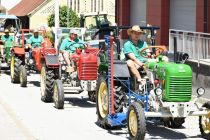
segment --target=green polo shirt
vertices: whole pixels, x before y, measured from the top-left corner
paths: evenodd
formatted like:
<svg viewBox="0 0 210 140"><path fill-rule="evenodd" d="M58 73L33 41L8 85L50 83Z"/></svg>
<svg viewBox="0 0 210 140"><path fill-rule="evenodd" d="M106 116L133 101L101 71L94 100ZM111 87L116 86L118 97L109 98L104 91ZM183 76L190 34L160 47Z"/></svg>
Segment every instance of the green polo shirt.
<svg viewBox="0 0 210 140"><path fill-rule="evenodd" d="M38 37L31 36L28 41L28 44L31 44L32 48L39 47L41 47L41 45L44 40L42 36L40 35L38 35Z"/></svg>
<svg viewBox="0 0 210 140"><path fill-rule="evenodd" d="M12 35L6 36L7 35L2 35L1 40L6 44L3 46L7 47L11 47L14 40L14 37Z"/></svg>
<svg viewBox="0 0 210 140"><path fill-rule="evenodd" d="M60 50L64 50L70 52L71 53L75 53L77 47L78 48L83 48L84 44L82 40L78 39L78 38L73 41L68 38L67 38L63 40L60 47Z"/></svg>
<svg viewBox="0 0 210 140"><path fill-rule="evenodd" d="M143 41L139 40L137 45L136 45L130 40L129 40L124 44L124 48L123 50L125 55L127 56L127 54L132 53L134 54L136 58L140 61L144 61L148 59L142 57L142 55L141 57L139 53L141 49L142 50L144 48L148 47L147 43Z"/></svg>

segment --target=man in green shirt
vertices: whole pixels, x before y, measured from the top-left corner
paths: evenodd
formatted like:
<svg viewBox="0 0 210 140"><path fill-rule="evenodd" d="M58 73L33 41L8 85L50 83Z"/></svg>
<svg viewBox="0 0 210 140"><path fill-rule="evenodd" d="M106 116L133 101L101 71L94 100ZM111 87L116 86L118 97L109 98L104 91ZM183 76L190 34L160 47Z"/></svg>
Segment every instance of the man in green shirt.
<svg viewBox="0 0 210 140"><path fill-rule="evenodd" d="M27 43L29 48L33 48L38 47L40 48L42 43L44 42L44 40L42 36L40 35L39 34L39 30L37 29L35 29L33 33L35 34L33 35L28 39Z"/></svg>
<svg viewBox="0 0 210 140"><path fill-rule="evenodd" d="M136 77L138 82L141 84L145 84L143 80L142 81L139 71L137 70L145 64L142 62L148 60L139 55L139 53L141 49L148 47L146 42L140 40L142 33L143 32L138 25L134 25L130 30L129 28L127 32L130 38L124 45L124 53L127 59L127 64L130 69L132 74Z"/></svg>
<svg viewBox="0 0 210 140"><path fill-rule="evenodd" d="M78 48L83 48L84 46L84 45L83 41L78 38L78 34L77 30L73 29L70 32L69 37L63 40L61 44L60 49L59 49L62 54L67 65L67 67L66 71L68 72L72 72L73 71L73 67L72 69L70 61L71 54L75 53L77 47Z"/></svg>
<svg viewBox="0 0 210 140"><path fill-rule="evenodd" d="M1 41L2 41L4 45L1 46L1 55L4 59L4 48L7 47L11 47L6 45L7 43L10 44L14 42L14 37L11 35L9 35L9 30L7 29L5 29L4 33L6 34L1 36Z"/></svg>

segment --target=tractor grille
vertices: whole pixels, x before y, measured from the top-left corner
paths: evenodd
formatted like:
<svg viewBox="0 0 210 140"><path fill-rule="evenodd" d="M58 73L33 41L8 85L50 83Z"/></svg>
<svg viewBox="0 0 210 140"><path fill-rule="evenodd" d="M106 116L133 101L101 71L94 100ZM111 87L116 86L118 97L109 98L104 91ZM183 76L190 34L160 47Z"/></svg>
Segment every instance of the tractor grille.
<svg viewBox="0 0 210 140"><path fill-rule="evenodd" d="M172 101L189 101L191 99L192 91L192 78L191 76L185 77L171 76L169 82L170 80L169 85L169 89L168 98Z"/></svg>
<svg viewBox="0 0 210 140"><path fill-rule="evenodd" d="M80 63L79 72L79 79L82 80L96 80L97 78L97 71L98 69L97 62L93 62L95 61L91 62L86 62Z"/></svg>

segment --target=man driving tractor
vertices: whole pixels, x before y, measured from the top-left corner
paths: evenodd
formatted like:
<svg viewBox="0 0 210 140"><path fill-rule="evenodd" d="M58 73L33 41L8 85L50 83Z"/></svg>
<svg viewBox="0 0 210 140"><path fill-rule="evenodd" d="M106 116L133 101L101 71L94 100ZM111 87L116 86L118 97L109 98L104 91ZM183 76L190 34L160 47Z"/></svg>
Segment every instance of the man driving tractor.
<svg viewBox="0 0 210 140"><path fill-rule="evenodd" d="M144 65L143 61L144 61L148 60L144 58L145 57L140 56L139 52L140 50L145 48L148 47L147 43L141 40L140 39L141 36L143 31L142 31L138 25L134 25L133 27L127 30L127 32L130 38L124 45L124 53L127 59L127 64L131 72L137 79L137 80L141 85L144 84L144 81L143 81L139 72L138 69Z"/></svg>
<svg viewBox="0 0 210 140"><path fill-rule="evenodd" d="M75 53L76 49L76 48L80 48L84 47L84 42L78 38L78 34L77 30L73 29L70 32L69 37L63 40L60 47L60 51L62 54L65 61L67 65L67 67L66 71L68 72L72 72L73 71L73 67L72 69L70 61L71 55L71 54Z"/></svg>
<svg viewBox="0 0 210 140"><path fill-rule="evenodd" d="M28 41L27 41L29 49L30 48L34 48L39 47L40 49L42 42L43 44L44 40L42 36L40 34L39 36L39 31L40 30L36 29L32 32L35 33L30 37Z"/></svg>
<svg viewBox="0 0 210 140"><path fill-rule="evenodd" d="M9 30L7 29L6 28L4 32L5 34L6 35L2 35L1 40L3 43L4 44L0 46L1 50L1 57L4 58L4 48L7 47L6 43L13 43L14 39L15 38L11 35L9 35Z"/></svg>

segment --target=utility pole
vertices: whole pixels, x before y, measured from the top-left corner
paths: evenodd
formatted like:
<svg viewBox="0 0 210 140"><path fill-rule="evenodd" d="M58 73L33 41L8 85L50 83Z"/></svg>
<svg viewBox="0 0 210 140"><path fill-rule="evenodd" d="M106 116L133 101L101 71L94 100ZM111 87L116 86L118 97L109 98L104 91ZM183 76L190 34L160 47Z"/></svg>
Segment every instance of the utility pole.
<svg viewBox="0 0 210 140"><path fill-rule="evenodd" d="M55 2L55 44L56 48L58 44L58 34L59 20L59 0L54 0Z"/></svg>
<svg viewBox="0 0 210 140"><path fill-rule="evenodd" d="M67 0L67 8L68 6L67 11L67 27L69 27L69 14L70 4L70 0Z"/></svg>

